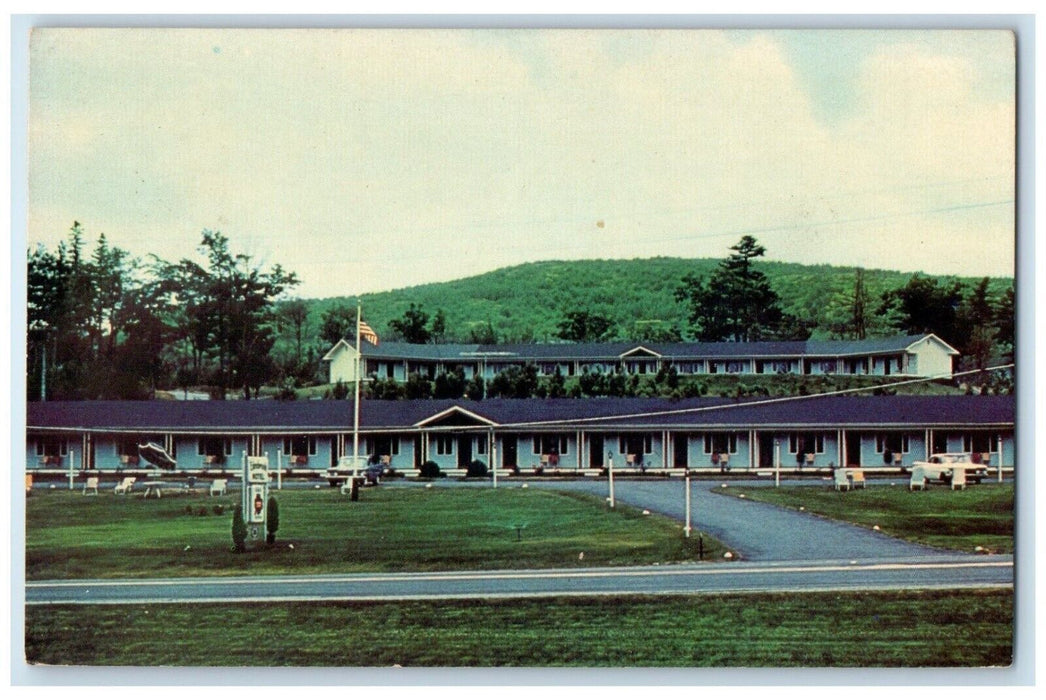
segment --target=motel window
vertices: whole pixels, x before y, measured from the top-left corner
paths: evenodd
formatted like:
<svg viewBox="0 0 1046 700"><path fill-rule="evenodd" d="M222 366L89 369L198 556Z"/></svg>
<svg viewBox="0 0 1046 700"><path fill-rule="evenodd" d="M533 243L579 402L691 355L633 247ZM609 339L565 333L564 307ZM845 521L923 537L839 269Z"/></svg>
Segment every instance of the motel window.
<svg viewBox="0 0 1046 700"><path fill-rule="evenodd" d="M747 366L747 362L734 361L726 363L726 373L742 373L746 371Z"/></svg>
<svg viewBox="0 0 1046 700"><path fill-rule="evenodd" d="M622 454L639 454L637 453L650 454L653 452L652 445L652 437L649 433L642 435L619 436L619 452Z"/></svg>
<svg viewBox="0 0 1046 700"><path fill-rule="evenodd" d="M878 434L876 440L876 451L880 453L890 452L895 453L909 453L909 440L907 434L892 433Z"/></svg>
<svg viewBox="0 0 1046 700"><path fill-rule="evenodd" d="M450 455L454 453L453 436L445 435L440 435L435 437L436 451L437 455Z"/></svg>
<svg viewBox="0 0 1046 700"><path fill-rule="evenodd" d="M484 455L487 453L487 436L480 436L476 441L476 450L477 454Z"/></svg>
<svg viewBox="0 0 1046 700"><path fill-rule="evenodd" d="M119 456L130 455L138 455L138 441L134 439L122 438L117 440L114 446L115 454Z"/></svg>
<svg viewBox="0 0 1046 700"><path fill-rule="evenodd" d="M197 454L201 456L211 456L232 455L232 439L213 438L200 438L198 441L198 450Z"/></svg>
<svg viewBox="0 0 1046 700"><path fill-rule="evenodd" d="M369 437L365 439L364 448L367 455L399 455L399 439L395 439L388 437Z"/></svg>
<svg viewBox="0 0 1046 700"><path fill-rule="evenodd" d="M566 436L562 435L535 435L533 439L533 454L538 455L556 453L563 455L568 454L568 440Z"/></svg>
<svg viewBox="0 0 1046 700"><path fill-rule="evenodd" d="M993 436L989 433L971 433L963 435L963 451L969 453L983 453L992 452L997 450L997 440L993 440Z"/></svg>
<svg viewBox="0 0 1046 700"><path fill-rule="evenodd" d="M704 435L704 451L706 454L719 453L726 453L733 454L737 453L737 436L733 433L709 433Z"/></svg>
<svg viewBox="0 0 1046 700"><path fill-rule="evenodd" d="M66 455L68 452L68 444L66 440L52 437L38 439L36 443L36 454L39 456L51 456Z"/></svg>
<svg viewBox="0 0 1046 700"><path fill-rule="evenodd" d="M793 454L807 454L811 453L824 454L824 438L823 434L817 433L792 433L789 437L789 452Z"/></svg>
<svg viewBox="0 0 1046 700"><path fill-rule="evenodd" d="M297 437L290 437L284 438L283 445L283 450L286 455L302 456L306 455L313 456L317 454L317 442L315 437L299 436Z"/></svg>

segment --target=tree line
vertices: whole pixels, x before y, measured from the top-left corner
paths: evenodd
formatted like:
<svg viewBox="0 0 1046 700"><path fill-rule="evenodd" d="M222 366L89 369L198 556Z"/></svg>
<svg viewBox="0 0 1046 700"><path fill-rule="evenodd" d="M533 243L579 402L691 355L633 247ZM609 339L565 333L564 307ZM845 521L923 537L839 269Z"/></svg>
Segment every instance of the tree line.
<svg viewBox="0 0 1046 700"><path fill-rule="evenodd" d="M90 251L81 224L75 221L66 239L50 251L41 245L27 254L27 395L29 399L149 398L159 390L206 389L214 399L234 395L255 399L263 387L276 387L284 398L294 397L296 389L326 382L322 355L340 340L354 341L357 309L344 303L327 304L316 319L316 302L290 297L299 277L276 264L265 270L246 255L231 251L229 239L217 231L204 230L195 257L169 262L152 255L138 260L100 235ZM595 342L617 339L653 342L791 340L806 339L816 330L829 337L860 339L892 334L933 332L961 351L967 367L983 367L998 358L1013 358L1014 296L1012 285L999 294L987 277L972 285L915 274L903 285L872 295L861 268L854 269L851 286L820 302L830 312L822 323L788 311L763 266L764 247L753 237L744 236L721 262L678 277L672 292L686 322L637 321L624 329L606 309L613 307L561 308L552 341ZM453 373L430 380L412 376L404 385L375 380L368 390L373 397L392 398L566 395L625 395L638 389L623 379L586 377L568 388L556 376L538 383L535 369L517 368L486 383ZM448 313L441 307L431 314L419 303L410 302L399 315L377 329L382 341L495 343L504 340L490 320L472 325L464 337L449 330Z"/></svg>

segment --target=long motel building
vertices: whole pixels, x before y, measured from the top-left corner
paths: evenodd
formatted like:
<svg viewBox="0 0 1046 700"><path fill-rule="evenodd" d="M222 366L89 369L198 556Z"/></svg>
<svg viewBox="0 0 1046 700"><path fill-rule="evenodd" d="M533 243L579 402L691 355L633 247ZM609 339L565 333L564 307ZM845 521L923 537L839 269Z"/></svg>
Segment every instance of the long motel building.
<svg viewBox="0 0 1046 700"><path fill-rule="evenodd" d="M833 467L904 468L937 452L965 452L987 467L1015 467L1015 404L1013 396L831 396L772 399L695 398L682 400L635 398L361 401L358 433L353 434L353 401L102 401L30 403L27 408L26 473L71 470L109 472L149 468L139 454L139 446L151 442L163 448L185 474L237 471L244 455L263 455L290 475L321 476L358 445L358 452L410 477L427 460L452 474L477 459L500 470L598 474L608 467L682 474L684 470L828 469Z"/></svg>
<svg viewBox="0 0 1046 700"><path fill-rule="evenodd" d="M950 377L960 352L933 334L859 340L818 340L796 341L642 343L631 342L519 344L413 344L398 342L375 343L377 336L364 336L358 349L346 340L339 341L322 358L328 365L330 383L354 382L358 365L362 380L377 379L405 382L412 373L429 380L445 372L460 371L467 380L477 375L487 380L511 368L534 364L540 376L624 373L630 375L652 374L671 368L680 376L727 374L746 375L833 375L856 376Z"/></svg>

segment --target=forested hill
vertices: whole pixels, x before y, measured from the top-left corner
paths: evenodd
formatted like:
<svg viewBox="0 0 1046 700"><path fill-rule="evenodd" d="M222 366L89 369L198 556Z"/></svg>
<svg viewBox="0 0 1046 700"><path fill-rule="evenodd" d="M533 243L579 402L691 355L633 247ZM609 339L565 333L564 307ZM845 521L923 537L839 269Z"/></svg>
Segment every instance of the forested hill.
<svg viewBox="0 0 1046 700"><path fill-rule="evenodd" d="M568 311L583 310L603 315L615 321L613 336L622 340L649 337L651 332L676 327L689 337L686 306L674 298L682 279L688 272L707 277L721 261L717 259L685 259L660 257L647 259L532 262L450 282L428 284L362 296L364 317L381 337L389 334L388 321L402 317L412 302L431 315L442 309L447 316L446 341L468 341L473 330L483 330L490 323L499 341L556 341L557 325ZM757 267L764 272L782 301L782 310L804 320L816 322L813 338L829 338L831 324L846 318L854 285L856 268L758 261ZM883 292L904 286L913 274L882 270L864 270L864 285L875 308ZM352 298L330 298L310 301L310 317L318 324L324 311L338 305L355 305ZM1012 286L1012 278L993 278L989 287L995 295ZM957 280L972 287L980 278L935 277L941 282Z"/></svg>

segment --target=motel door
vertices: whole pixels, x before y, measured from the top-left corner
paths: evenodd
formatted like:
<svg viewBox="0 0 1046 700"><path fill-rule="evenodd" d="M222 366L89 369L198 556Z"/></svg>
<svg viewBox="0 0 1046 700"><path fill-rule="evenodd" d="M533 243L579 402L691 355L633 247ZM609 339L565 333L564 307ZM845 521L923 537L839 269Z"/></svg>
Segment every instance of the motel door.
<svg viewBox="0 0 1046 700"><path fill-rule="evenodd" d="M845 461L846 466L861 466L861 434L857 432L847 431L845 434L846 450Z"/></svg>
<svg viewBox="0 0 1046 700"><path fill-rule="evenodd" d="M600 435L594 435L590 437L589 462L589 468L598 468L600 469L604 467L604 438Z"/></svg>
<svg viewBox="0 0 1046 700"><path fill-rule="evenodd" d="M681 468L685 468L689 466L688 462L689 450L689 434L678 434L673 437L673 467Z"/></svg>
<svg viewBox="0 0 1046 700"><path fill-rule="evenodd" d="M457 463L458 468L466 468L472 460L473 440L472 435L468 434L457 435L458 458Z"/></svg>
<svg viewBox="0 0 1046 700"><path fill-rule="evenodd" d="M513 467L517 466L517 437L514 435L509 435L502 439L502 467Z"/></svg>
<svg viewBox="0 0 1046 700"><path fill-rule="evenodd" d="M765 468L774 467L775 452L774 437L772 434L760 433L758 439L758 447L759 457L758 461L759 467Z"/></svg>

